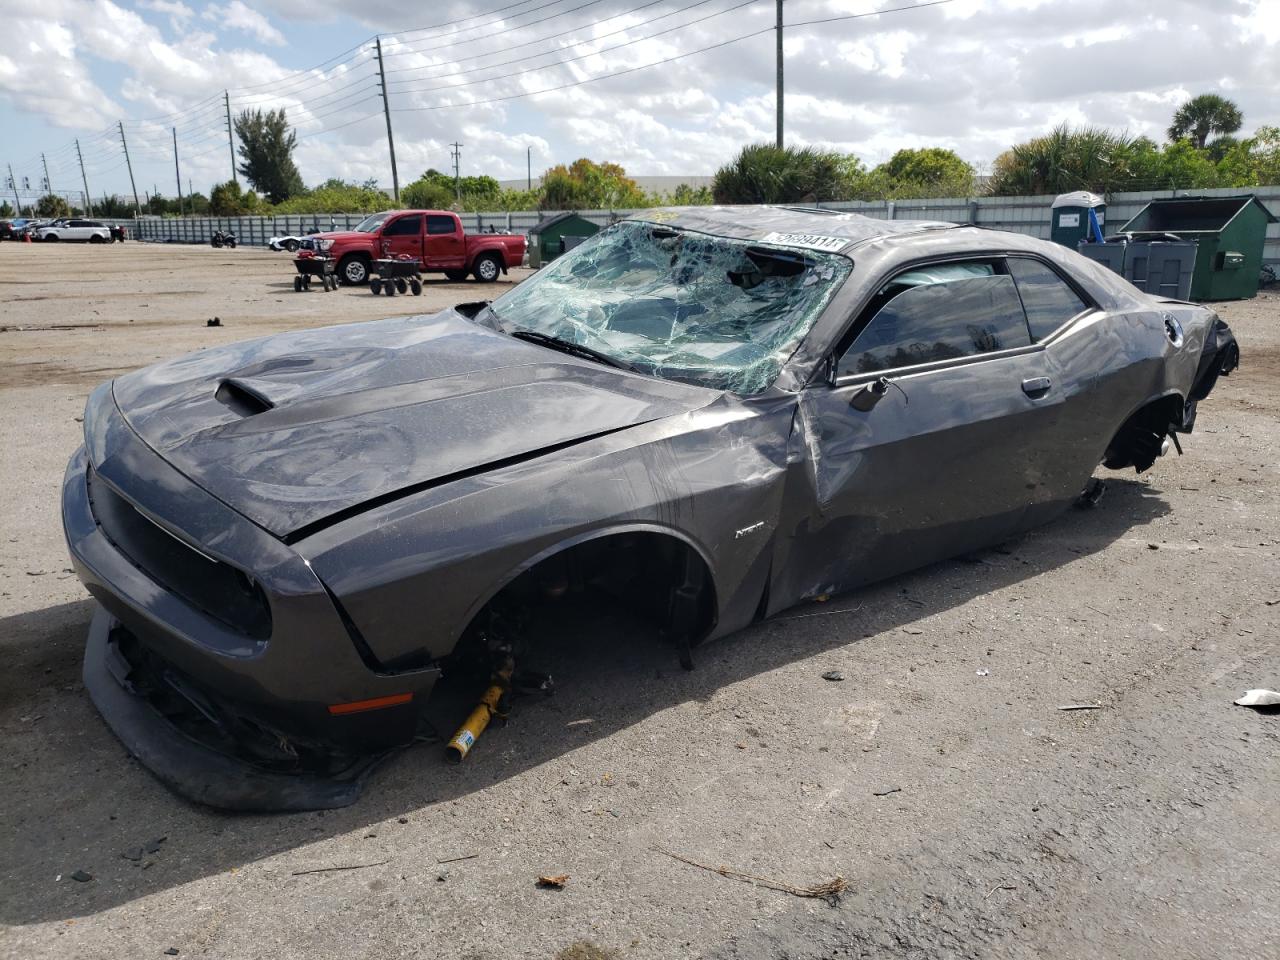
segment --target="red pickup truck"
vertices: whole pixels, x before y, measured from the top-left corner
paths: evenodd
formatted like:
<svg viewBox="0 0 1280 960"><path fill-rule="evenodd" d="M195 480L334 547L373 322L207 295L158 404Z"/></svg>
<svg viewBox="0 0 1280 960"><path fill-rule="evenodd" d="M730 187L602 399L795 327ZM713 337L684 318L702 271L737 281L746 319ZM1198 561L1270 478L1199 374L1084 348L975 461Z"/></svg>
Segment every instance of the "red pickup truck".
<svg viewBox="0 0 1280 960"><path fill-rule="evenodd" d="M510 268L522 264L526 241L521 235L493 234L466 235L458 215L445 211L419 210L399 210L372 214L351 230L320 233L311 237L317 251L337 259L337 276L347 285L363 284L376 272L378 259L408 256L418 260L424 272L442 272L451 280L460 281L472 274L480 282L493 282Z"/></svg>

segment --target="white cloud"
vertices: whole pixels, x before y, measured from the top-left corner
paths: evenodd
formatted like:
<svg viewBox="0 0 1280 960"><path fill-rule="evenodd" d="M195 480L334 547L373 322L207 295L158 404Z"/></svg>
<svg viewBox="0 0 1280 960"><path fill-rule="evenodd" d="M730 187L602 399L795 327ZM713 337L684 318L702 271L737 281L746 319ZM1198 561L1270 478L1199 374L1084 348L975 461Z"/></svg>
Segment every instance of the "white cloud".
<svg viewBox="0 0 1280 960"><path fill-rule="evenodd" d="M1167 0L1158 11L1101 0L959 0L948 6L787 31L787 135L790 142L832 145L875 164L905 146L946 145L981 167L1009 146L1065 121L1109 126L1160 139L1178 102L1196 93L1222 89L1241 105L1247 128L1280 123L1280 32L1263 13L1275 0ZM702 15L713 6L641 25L689 0L672 0L639 14L617 16L642 0L606 0L599 8L525 28L519 25L551 13L497 14L470 0L457 0L434 19L478 18L444 30L384 38L402 183L429 167L448 168L450 141L463 140L463 171L522 179L527 147L533 146L535 171L582 156L618 161L635 174L706 174L747 142L773 139L773 37L767 34L624 76L498 103L476 103L542 90L653 62L770 26L774 5L764 3L616 50L601 50ZM229 169L220 90L231 85L232 109L285 107L300 136L298 163L308 183L334 176L390 182L385 130L368 46L324 69L300 71L255 46L220 46L219 37L187 28L167 37L151 22L109 0L43 0L37 13L29 0L0 0L9 30L0 59L0 98L57 126L92 132L122 116L161 118L131 125L130 147L172 183L172 127L177 126L184 176L225 179ZM349 18L322 49L289 51L289 63L323 61L368 30L404 30L403 3L368 0ZM270 21L238 0L216 4L218 24L270 44L282 37ZM900 4L901 0L810 0L787 17L812 19ZM262 0L278 23L312 16L313 9L290 0ZM138 5L159 19L185 16L178 0L148 0ZM58 150L71 135L29 148ZM624 36L604 36L626 25L634 28ZM592 55L557 67L556 59ZM52 65L35 73L32 62Z"/></svg>
<svg viewBox="0 0 1280 960"><path fill-rule="evenodd" d="M177 0L137 0L136 6L141 9L163 14L168 16L171 28L176 32L181 31L195 14L192 8Z"/></svg>
<svg viewBox="0 0 1280 960"><path fill-rule="evenodd" d="M278 29L274 27L266 16L248 6L241 0L231 0L226 5L210 4L202 14L202 19L219 24L224 28L243 32L266 44L281 46L285 44L285 37Z"/></svg>

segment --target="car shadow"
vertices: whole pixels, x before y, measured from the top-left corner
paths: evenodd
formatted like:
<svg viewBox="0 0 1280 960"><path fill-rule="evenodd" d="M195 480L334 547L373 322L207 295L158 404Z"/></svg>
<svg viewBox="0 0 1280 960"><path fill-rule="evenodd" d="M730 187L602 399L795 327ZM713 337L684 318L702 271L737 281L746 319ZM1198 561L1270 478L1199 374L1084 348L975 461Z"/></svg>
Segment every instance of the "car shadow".
<svg viewBox="0 0 1280 960"><path fill-rule="evenodd" d="M1095 509L1074 510L1048 525L993 549L940 563L828 601L802 606L694 651L695 670L681 670L675 652L632 622L603 607L541 646L533 665L555 676L555 695L528 694L515 703L511 723L486 734L463 765L447 764L440 744L419 743L387 760L372 776L361 799L352 807L314 814L228 815L195 805L170 793L125 752L101 721L79 682L80 656L93 605L87 600L0 619L0 652L12 667L0 674L0 729L7 771L0 782L0 862L4 863L6 894L0 901L0 923L20 925L86 916L191 881L470 796L681 703L706 700L727 685L891 631L1103 550L1122 537L1170 512L1156 485L1109 477L1107 498ZM442 682L428 709L437 730L448 735L474 700L476 691L452 689ZM900 639L906 656L921 639L908 635ZM151 845L141 862L121 857ZM87 883L68 880L77 869L93 876Z"/></svg>

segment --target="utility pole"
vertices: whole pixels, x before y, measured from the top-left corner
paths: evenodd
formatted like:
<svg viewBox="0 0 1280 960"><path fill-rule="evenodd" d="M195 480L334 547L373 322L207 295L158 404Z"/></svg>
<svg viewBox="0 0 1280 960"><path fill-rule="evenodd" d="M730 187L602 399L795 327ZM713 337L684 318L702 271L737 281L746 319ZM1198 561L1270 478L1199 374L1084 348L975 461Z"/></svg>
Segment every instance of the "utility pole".
<svg viewBox="0 0 1280 960"><path fill-rule="evenodd" d="M532 190L531 163L531 145L527 149L527 190L531 192Z"/></svg>
<svg viewBox="0 0 1280 960"><path fill-rule="evenodd" d="M172 128L175 165L175 174L177 185L177 189L179 210L179 214L183 215L183 204L181 188L181 182L178 152L176 134L176 126Z"/></svg>
<svg viewBox="0 0 1280 960"><path fill-rule="evenodd" d="M375 38L377 59L380 81L380 91L384 106L393 185L393 195L397 205L400 199L398 178L388 97L380 36Z"/></svg>
<svg viewBox="0 0 1280 960"><path fill-rule="evenodd" d="M224 102L226 110L226 122L231 162L232 178L233 182L238 186L233 131L229 102L229 91L224 90Z"/></svg>
<svg viewBox="0 0 1280 960"><path fill-rule="evenodd" d="M52 186L48 171L47 162L44 152L41 155L43 170L44 168L44 188L46 193L52 192Z"/></svg>
<svg viewBox="0 0 1280 960"><path fill-rule="evenodd" d="M783 6L784 0L776 0L776 146L781 150L784 145L784 93Z"/></svg>
<svg viewBox="0 0 1280 960"><path fill-rule="evenodd" d="M455 174L455 192L456 200L461 201L460 180L460 153L461 149L464 145L457 142L451 143Z"/></svg>
<svg viewBox="0 0 1280 960"><path fill-rule="evenodd" d="M93 216L88 185L81 151L78 137L75 141L76 150L82 175L82 181L84 188L85 212L87 216L91 217Z"/></svg>
<svg viewBox="0 0 1280 960"><path fill-rule="evenodd" d="M8 164L10 186L13 188L16 207L16 216L21 217L22 213L20 197L19 197L16 179L14 175L11 163Z"/></svg>
<svg viewBox="0 0 1280 960"><path fill-rule="evenodd" d="M123 148L135 203L135 210L138 216L142 215L140 206L130 159L122 120L118 124Z"/></svg>

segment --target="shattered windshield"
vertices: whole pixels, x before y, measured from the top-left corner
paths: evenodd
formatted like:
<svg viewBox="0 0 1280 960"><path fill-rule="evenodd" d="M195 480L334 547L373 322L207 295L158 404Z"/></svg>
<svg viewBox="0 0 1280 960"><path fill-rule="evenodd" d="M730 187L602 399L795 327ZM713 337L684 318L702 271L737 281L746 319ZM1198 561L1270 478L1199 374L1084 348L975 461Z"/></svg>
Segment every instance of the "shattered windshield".
<svg viewBox="0 0 1280 960"><path fill-rule="evenodd" d="M851 269L851 262L840 255L759 244L643 222L625 221L578 246L490 305L494 317L508 334L528 333L584 347L641 373L723 389L746 396L767 389Z"/></svg>
<svg viewBox="0 0 1280 960"><path fill-rule="evenodd" d="M354 229L356 232L371 233L376 232L390 214L389 212L383 212L370 215L360 222Z"/></svg>

